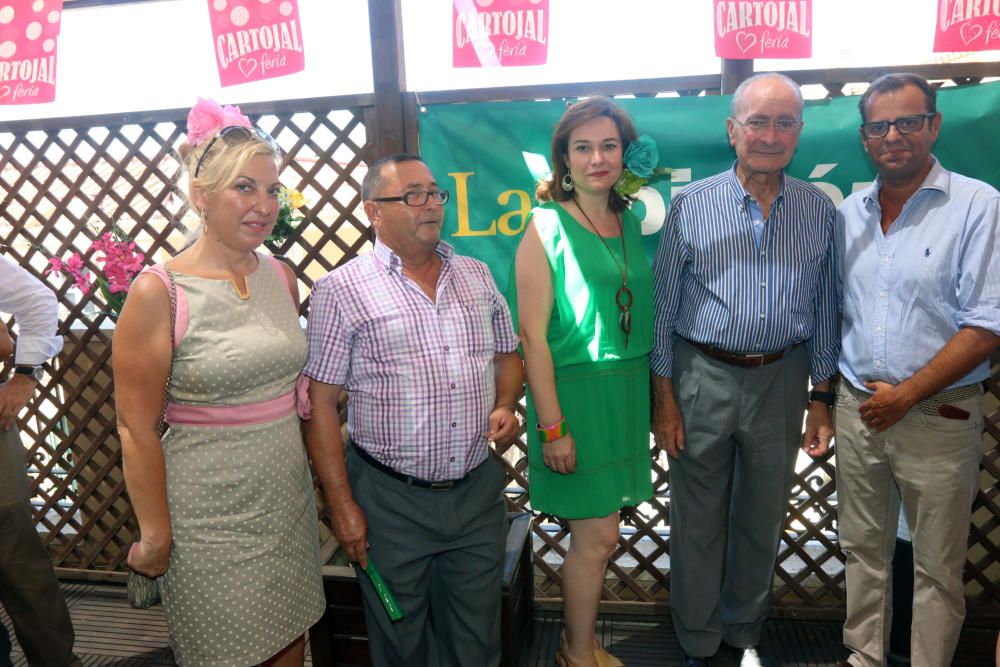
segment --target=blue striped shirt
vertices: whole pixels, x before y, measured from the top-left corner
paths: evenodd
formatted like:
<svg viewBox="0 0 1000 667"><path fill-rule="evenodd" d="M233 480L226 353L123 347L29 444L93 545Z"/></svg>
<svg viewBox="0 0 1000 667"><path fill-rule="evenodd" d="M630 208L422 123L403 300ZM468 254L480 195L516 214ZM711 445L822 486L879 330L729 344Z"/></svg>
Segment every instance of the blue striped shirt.
<svg viewBox="0 0 1000 667"><path fill-rule="evenodd" d="M784 174L779 192L771 207L759 243L755 237L751 208L754 200L737 179L735 168L689 185L673 199L654 265L655 339L650 368L659 376L672 377L674 335L735 353L770 353L804 341L809 356L811 381L817 383L835 374L840 347L835 275L834 239L835 209L830 199L815 187Z"/></svg>

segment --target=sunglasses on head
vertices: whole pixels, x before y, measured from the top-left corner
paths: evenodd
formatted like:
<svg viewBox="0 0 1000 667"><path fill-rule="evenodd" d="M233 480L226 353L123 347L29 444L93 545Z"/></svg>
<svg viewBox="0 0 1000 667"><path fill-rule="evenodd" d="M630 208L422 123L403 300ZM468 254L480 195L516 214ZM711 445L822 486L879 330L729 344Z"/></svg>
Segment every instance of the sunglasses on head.
<svg viewBox="0 0 1000 667"><path fill-rule="evenodd" d="M255 139L268 143L275 152L280 155L281 150L274 138L264 130L256 127L234 126L228 126L223 128L211 139L198 160L193 176L197 178L206 157L216 142L220 139L228 146L236 146Z"/></svg>

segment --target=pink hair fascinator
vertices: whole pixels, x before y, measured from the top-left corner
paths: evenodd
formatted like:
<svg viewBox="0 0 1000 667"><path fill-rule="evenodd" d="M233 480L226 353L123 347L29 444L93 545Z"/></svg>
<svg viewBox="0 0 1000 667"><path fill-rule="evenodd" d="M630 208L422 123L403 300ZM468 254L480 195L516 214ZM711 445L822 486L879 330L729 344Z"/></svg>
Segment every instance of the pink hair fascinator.
<svg viewBox="0 0 1000 667"><path fill-rule="evenodd" d="M189 146L196 147L215 135L218 131L225 127L236 126L251 128L252 124L249 118L242 114L238 106L231 105L221 106L213 100L199 97L197 102L190 111L187 118L187 140Z"/></svg>

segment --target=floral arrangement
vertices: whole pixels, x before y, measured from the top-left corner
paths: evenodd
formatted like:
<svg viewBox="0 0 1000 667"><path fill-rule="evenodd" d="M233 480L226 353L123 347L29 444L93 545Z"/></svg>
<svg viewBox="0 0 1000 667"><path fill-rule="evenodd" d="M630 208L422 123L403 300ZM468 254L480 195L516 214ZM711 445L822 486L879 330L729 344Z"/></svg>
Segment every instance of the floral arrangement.
<svg viewBox="0 0 1000 667"><path fill-rule="evenodd" d="M278 199L279 203L278 215L272 233L265 240L276 245L282 244L290 235L295 228L295 224L304 219L298 211L305 203L305 199L301 192L295 189L282 186Z"/></svg>
<svg viewBox="0 0 1000 667"><path fill-rule="evenodd" d="M252 128L253 126L249 118L241 112L238 106L230 105L222 106L213 100L199 97L197 102L190 111L187 118L187 144L193 148L198 146L214 136L223 128L233 126Z"/></svg>
<svg viewBox="0 0 1000 667"><path fill-rule="evenodd" d="M89 255L97 253L94 261L100 265L101 274L92 277L80 252L74 252L65 260L55 257L49 260L48 275L68 275L72 277L76 287L86 294L90 292L96 283L114 319L120 314L129 288L136 275L142 270L145 257L143 253L136 251L135 243L128 240L118 226L114 226L111 232L106 232L92 243L85 254Z"/></svg>
<svg viewBox="0 0 1000 667"><path fill-rule="evenodd" d="M657 167L659 160L658 150L655 141L646 134L640 136L628 146L623 156L624 168L621 175L612 188L621 197L632 197L655 176L669 174L671 169Z"/></svg>

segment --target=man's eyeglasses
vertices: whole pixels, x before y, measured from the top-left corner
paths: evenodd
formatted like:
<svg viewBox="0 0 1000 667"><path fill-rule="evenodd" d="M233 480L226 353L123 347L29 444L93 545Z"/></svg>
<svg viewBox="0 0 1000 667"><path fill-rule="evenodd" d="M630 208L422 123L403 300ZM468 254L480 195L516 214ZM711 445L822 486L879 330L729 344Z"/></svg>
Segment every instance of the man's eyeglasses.
<svg viewBox="0 0 1000 667"><path fill-rule="evenodd" d="M778 132L784 134L795 132L803 125L803 121L798 119L786 118L779 118L774 120L754 118L746 121L742 121L732 117L733 121L750 130L755 133L762 133L772 127Z"/></svg>
<svg viewBox="0 0 1000 667"><path fill-rule="evenodd" d="M897 130L900 134L911 134L919 131L923 129L925 121L934 117L937 113L924 113L926 114L911 115L899 117L891 121L877 121L864 123L860 126L865 137L870 139L886 137L891 126L895 126Z"/></svg>
<svg viewBox="0 0 1000 667"><path fill-rule="evenodd" d="M216 141L221 138L227 146L236 146L247 142L255 138L269 144L276 154L281 155L281 150L274 138L265 131L257 127L228 126L221 129L209 142L198 160L194 173L196 179L206 158Z"/></svg>
<svg viewBox="0 0 1000 667"><path fill-rule="evenodd" d="M443 205L449 200L450 195L447 190L437 190L435 191L414 191L406 192L399 196L374 198L370 201L379 202L388 202L399 201L408 206L418 207L426 205L429 199L433 198L436 204Z"/></svg>

